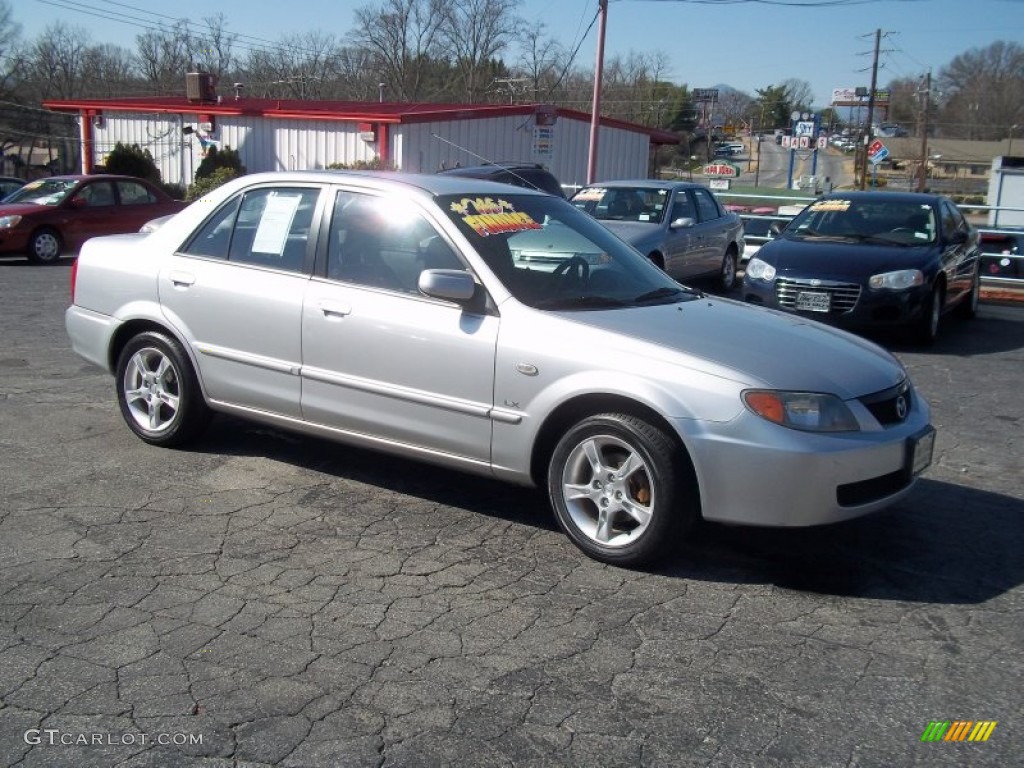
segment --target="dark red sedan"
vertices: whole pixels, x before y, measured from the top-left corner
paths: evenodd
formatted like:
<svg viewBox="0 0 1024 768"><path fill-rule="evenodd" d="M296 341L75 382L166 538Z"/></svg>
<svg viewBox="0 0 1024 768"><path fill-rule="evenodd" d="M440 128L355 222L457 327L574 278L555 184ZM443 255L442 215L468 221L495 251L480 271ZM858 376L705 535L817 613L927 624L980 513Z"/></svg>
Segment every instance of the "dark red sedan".
<svg viewBox="0 0 1024 768"><path fill-rule="evenodd" d="M173 199L157 187L140 178L112 175L69 175L51 177L30 182L4 200L0 207L0 254L25 253L32 262L45 263L57 261L62 252L76 252L87 239L100 235L135 232L149 220L182 210L188 204Z"/></svg>

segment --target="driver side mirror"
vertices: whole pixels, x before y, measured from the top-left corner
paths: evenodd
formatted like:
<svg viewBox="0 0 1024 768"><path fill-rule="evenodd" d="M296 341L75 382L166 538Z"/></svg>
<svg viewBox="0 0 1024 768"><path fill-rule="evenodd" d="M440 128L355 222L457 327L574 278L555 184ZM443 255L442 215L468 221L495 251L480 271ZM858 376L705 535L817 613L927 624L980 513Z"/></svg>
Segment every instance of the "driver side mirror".
<svg viewBox="0 0 1024 768"><path fill-rule="evenodd" d="M957 230L952 232L948 238L948 243L955 245L966 243L968 239L968 233L963 230Z"/></svg>
<svg viewBox="0 0 1024 768"><path fill-rule="evenodd" d="M695 219L691 217L681 217L672 221L669 226L671 230L694 227L696 223Z"/></svg>
<svg viewBox="0 0 1024 768"><path fill-rule="evenodd" d="M70 207L77 208L82 208L86 207L88 203L84 197L78 196L74 196L69 202Z"/></svg>
<svg viewBox="0 0 1024 768"><path fill-rule="evenodd" d="M772 236L777 236L781 234L785 227L780 222L774 221L770 223L769 230L769 234Z"/></svg>

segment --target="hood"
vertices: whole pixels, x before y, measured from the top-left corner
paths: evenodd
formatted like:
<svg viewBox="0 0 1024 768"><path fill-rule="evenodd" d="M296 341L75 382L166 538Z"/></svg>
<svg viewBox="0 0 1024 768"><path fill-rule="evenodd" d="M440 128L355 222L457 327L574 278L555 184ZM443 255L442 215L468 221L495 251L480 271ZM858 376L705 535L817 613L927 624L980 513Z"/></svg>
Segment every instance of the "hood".
<svg viewBox="0 0 1024 768"><path fill-rule="evenodd" d="M823 240L798 241L783 238L769 241L763 245L757 254L758 258L774 266L779 274L786 275L812 274L818 278L846 280L857 277L866 279L872 275L902 269L924 269L935 254L936 245L906 246Z"/></svg>
<svg viewBox="0 0 1024 768"><path fill-rule="evenodd" d="M845 399L856 398L894 386L906 377L903 366L888 352L867 340L811 320L726 299L707 297L692 301L632 309L560 314L565 318L612 333L623 334L624 351L636 351L626 346L637 338L685 356L679 363L696 368L707 367L705 360L734 371L735 379L753 387L828 392Z"/></svg>
<svg viewBox="0 0 1024 768"><path fill-rule="evenodd" d="M0 205L0 216L6 216L13 215L26 216L43 212L52 212L59 206L45 206L32 203L11 203L13 204Z"/></svg>

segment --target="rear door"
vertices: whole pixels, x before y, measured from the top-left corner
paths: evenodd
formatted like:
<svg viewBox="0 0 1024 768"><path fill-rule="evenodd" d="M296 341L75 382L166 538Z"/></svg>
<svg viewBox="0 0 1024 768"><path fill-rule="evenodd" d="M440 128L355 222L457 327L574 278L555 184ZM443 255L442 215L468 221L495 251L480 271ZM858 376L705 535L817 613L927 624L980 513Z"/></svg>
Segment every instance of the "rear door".
<svg viewBox="0 0 1024 768"><path fill-rule="evenodd" d="M700 273L710 273L718 271L729 243L729 218L709 190L701 188L692 189L697 205L698 223L695 229L697 260Z"/></svg>
<svg viewBox="0 0 1024 768"><path fill-rule="evenodd" d="M314 255L310 234L319 215L320 184L267 184L247 189L223 204L162 268L159 277L159 291L163 312L192 346L206 393L214 400L245 408L300 417L301 322L302 307Z"/></svg>

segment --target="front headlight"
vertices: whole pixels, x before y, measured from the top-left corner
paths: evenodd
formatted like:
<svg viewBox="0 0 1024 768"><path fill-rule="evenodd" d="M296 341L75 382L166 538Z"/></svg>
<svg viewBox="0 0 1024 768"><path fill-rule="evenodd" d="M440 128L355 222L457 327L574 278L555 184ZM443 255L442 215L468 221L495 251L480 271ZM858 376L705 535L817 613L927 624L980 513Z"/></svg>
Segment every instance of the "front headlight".
<svg viewBox="0 0 1024 768"><path fill-rule="evenodd" d="M836 432L859 431L859 426L853 414L842 400L830 394L765 390L745 390L742 395L746 407L754 413L774 423L794 429L819 432Z"/></svg>
<svg viewBox="0 0 1024 768"><path fill-rule="evenodd" d="M756 257L752 257L748 263L745 272L746 276L756 279L770 281L774 279L776 274L775 267Z"/></svg>
<svg viewBox="0 0 1024 768"><path fill-rule="evenodd" d="M0 216L0 229L10 229L15 227L22 221L22 216L18 215L9 215L5 216Z"/></svg>
<svg viewBox="0 0 1024 768"><path fill-rule="evenodd" d="M869 286L874 289L904 290L913 287L922 285L924 282L924 274L919 270L901 270L871 276L869 280Z"/></svg>

